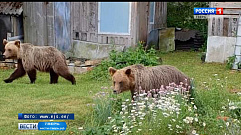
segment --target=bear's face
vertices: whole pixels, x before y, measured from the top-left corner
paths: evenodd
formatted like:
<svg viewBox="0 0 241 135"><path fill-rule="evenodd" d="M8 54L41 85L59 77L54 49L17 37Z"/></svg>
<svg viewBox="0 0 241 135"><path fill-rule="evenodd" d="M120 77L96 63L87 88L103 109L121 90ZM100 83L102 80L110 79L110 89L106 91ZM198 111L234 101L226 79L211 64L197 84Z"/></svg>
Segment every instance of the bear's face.
<svg viewBox="0 0 241 135"><path fill-rule="evenodd" d="M117 70L111 67L109 68L109 72L112 77L114 89L113 88L113 93L117 94L121 93L125 91L131 90L134 86L134 78L132 74L131 73L131 69L125 69Z"/></svg>
<svg viewBox="0 0 241 135"><path fill-rule="evenodd" d="M4 54L3 54L6 59L16 59L17 57L18 51L19 53L20 44L20 40L11 41L7 41L5 38L3 41L3 45L5 46L5 50Z"/></svg>

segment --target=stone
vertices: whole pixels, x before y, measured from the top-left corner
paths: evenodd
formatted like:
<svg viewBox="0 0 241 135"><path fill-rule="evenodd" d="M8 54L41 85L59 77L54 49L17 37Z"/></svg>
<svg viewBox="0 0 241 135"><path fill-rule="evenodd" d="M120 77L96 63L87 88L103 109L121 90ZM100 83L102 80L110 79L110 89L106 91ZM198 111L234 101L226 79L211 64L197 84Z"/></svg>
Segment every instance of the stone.
<svg viewBox="0 0 241 135"><path fill-rule="evenodd" d="M75 67L76 66L80 66L81 65L81 61L78 61L78 60L74 62Z"/></svg>
<svg viewBox="0 0 241 135"><path fill-rule="evenodd" d="M73 57L81 58L94 59L105 58L109 56L109 52L112 50L122 51L124 47L124 45L120 45L104 44L95 43L91 42L87 42L78 40L73 40L73 50L72 48L73 53Z"/></svg>
<svg viewBox="0 0 241 135"><path fill-rule="evenodd" d="M159 33L159 49L161 52L165 52L174 51L175 49L175 28L165 28L167 29L160 30Z"/></svg>
<svg viewBox="0 0 241 135"><path fill-rule="evenodd" d="M6 63L0 63L0 67L3 67L7 66Z"/></svg>
<svg viewBox="0 0 241 135"><path fill-rule="evenodd" d="M87 65L93 65L93 66L97 65L101 63L101 60L97 59L95 60L91 60L85 61L85 65L89 66Z"/></svg>
<svg viewBox="0 0 241 135"><path fill-rule="evenodd" d="M68 66L70 73L73 74L74 72L74 66Z"/></svg>
<svg viewBox="0 0 241 135"><path fill-rule="evenodd" d="M87 71L89 71L93 70L93 67L87 67Z"/></svg>
<svg viewBox="0 0 241 135"><path fill-rule="evenodd" d="M87 72L87 68L85 67L74 67L74 73L79 74L86 72Z"/></svg>
<svg viewBox="0 0 241 135"><path fill-rule="evenodd" d="M70 62L70 60L66 60L67 66Z"/></svg>

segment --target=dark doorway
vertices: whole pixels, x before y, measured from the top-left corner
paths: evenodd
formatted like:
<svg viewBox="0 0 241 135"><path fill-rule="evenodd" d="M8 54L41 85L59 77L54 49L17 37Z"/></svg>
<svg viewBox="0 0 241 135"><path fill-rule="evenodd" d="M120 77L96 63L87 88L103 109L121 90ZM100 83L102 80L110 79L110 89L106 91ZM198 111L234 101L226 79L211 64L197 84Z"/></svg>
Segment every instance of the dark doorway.
<svg viewBox="0 0 241 135"><path fill-rule="evenodd" d="M7 39L7 33L10 32L11 32L12 24L11 25L10 15L0 15L0 51L2 52L4 51L3 40L3 39Z"/></svg>

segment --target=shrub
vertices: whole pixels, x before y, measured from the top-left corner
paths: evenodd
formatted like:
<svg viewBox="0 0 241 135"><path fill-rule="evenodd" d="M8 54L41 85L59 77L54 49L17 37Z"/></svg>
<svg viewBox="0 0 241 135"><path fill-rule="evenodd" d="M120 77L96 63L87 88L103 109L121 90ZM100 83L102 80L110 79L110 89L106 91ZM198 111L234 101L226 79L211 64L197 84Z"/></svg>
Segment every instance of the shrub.
<svg viewBox="0 0 241 135"><path fill-rule="evenodd" d="M120 52L113 50L109 53L109 57L108 59L101 62L101 64L94 68L94 69L90 74L91 78L93 79L100 80L105 79L109 76L108 73L108 69L109 67L113 67L117 69L120 69L127 66L135 64L142 64L146 66L155 66L161 64L159 61L159 56L158 58L156 54L157 52L156 50L152 48L146 51L145 51L143 46L143 42L138 42L136 49L131 47L126 50L127 51L121 52Z"/></svg>
<svg viewBox="0 0 241 135"><path fill-rule="evenodd" d="M228 58L228 59L226 63L226 68L228 69L232 69L233 65L233 64L235 61L235 56L231 56L229 57ZM239 68L239 65L238 66Z"/></svg>

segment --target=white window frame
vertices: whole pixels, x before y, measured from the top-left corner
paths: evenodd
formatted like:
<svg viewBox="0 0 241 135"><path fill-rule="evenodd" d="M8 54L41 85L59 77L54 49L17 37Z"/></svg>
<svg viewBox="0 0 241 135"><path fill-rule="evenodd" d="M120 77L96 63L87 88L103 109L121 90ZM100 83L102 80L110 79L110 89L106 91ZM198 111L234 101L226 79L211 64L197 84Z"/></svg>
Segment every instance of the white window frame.
<svg viewBox="0 0 241 135"><path fill-rule="evenodd" d="M101 32L100 29L100 11L101 13L100 7L100 3L102 2L98 2L98 34L105 34L120 35L130 35L131 33L131 8L132 2L129 2L129 20L128 33L124 33L110 32Z"/></svg>
<svg viewBox="0 0 241 135"><path fill-rule="evenodd" d="M155 16L155 2L152 3L154 3L153 12L153 21L148 23L153 24L154 24ZM149 9L150 9L150 8L149 7Z"/></svg>

